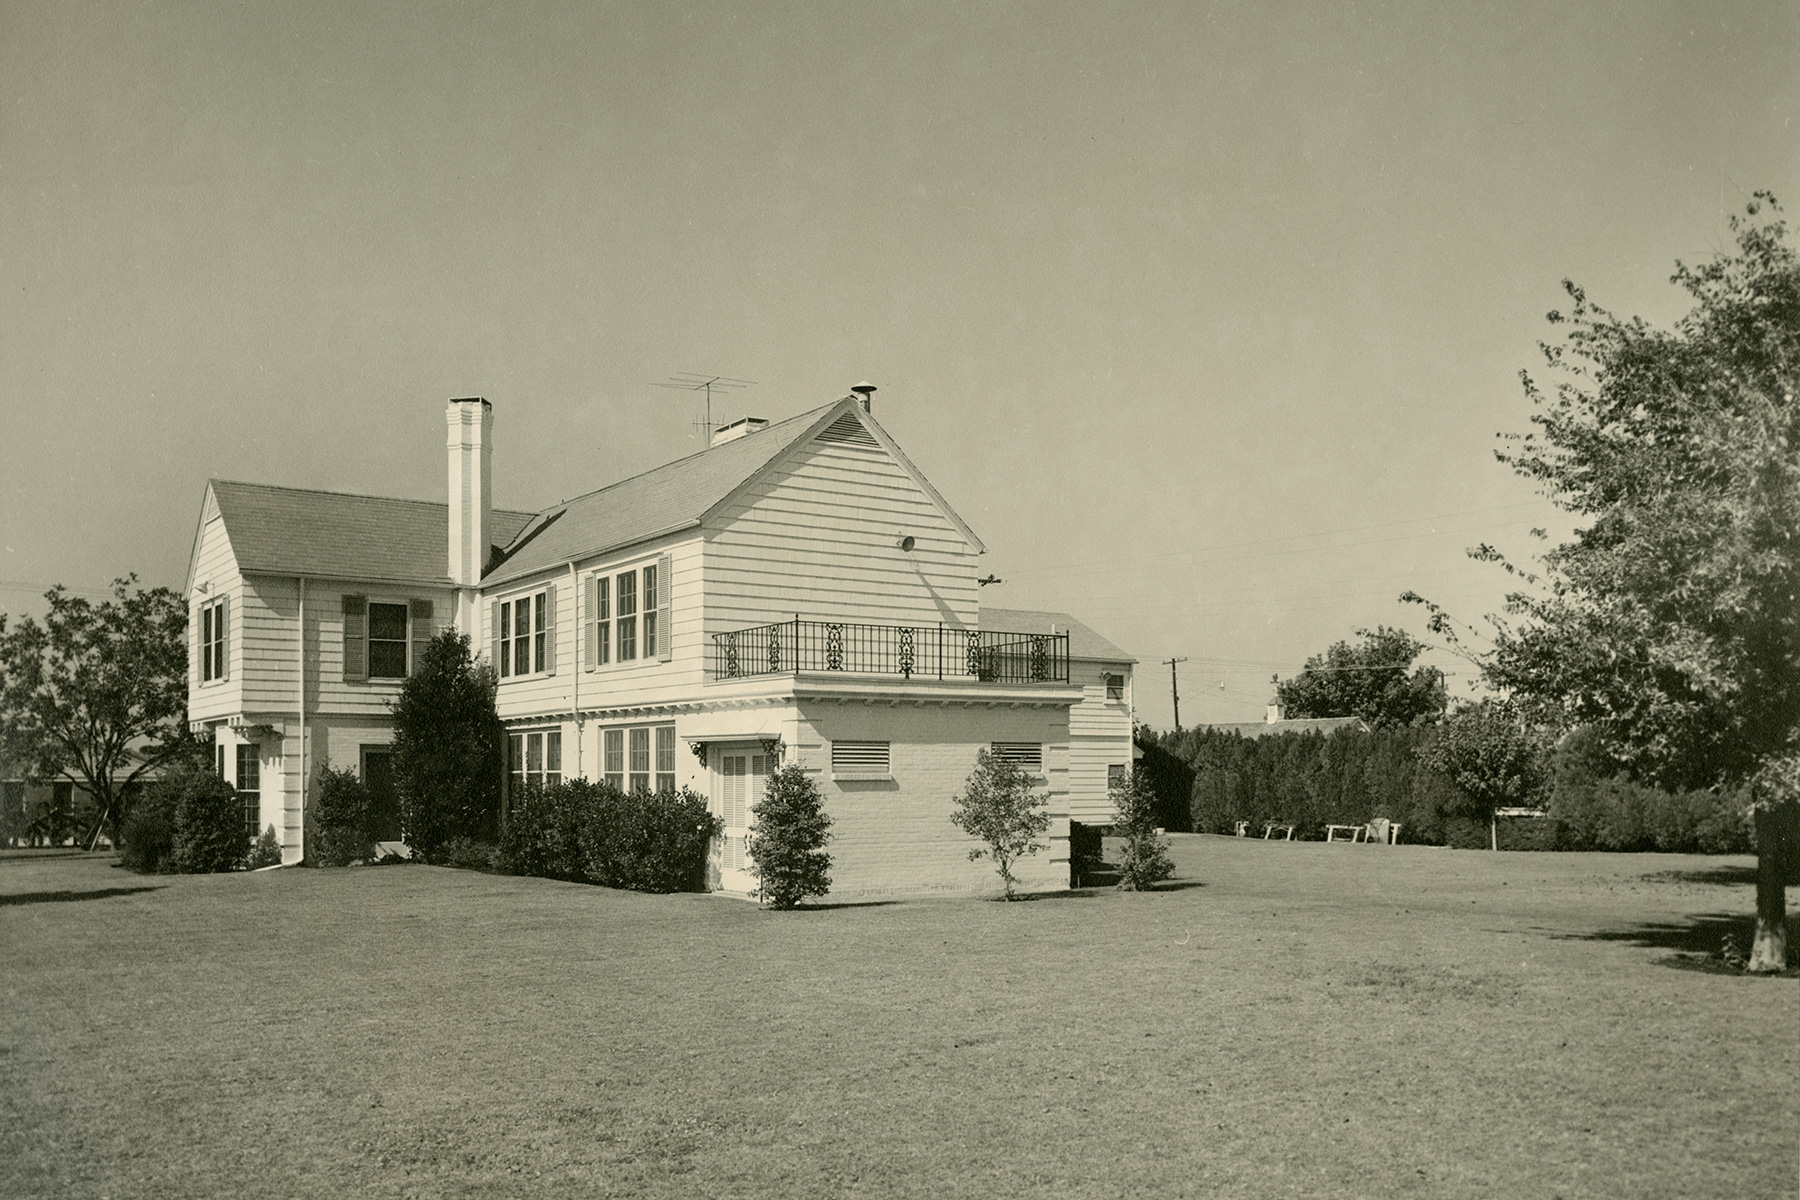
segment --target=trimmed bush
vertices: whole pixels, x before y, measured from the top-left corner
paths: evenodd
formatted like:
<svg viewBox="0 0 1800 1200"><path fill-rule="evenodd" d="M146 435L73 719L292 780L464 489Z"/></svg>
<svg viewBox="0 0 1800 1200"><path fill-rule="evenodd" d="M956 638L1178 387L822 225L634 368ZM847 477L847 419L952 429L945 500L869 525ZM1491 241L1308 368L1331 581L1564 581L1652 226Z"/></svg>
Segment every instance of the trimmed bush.
<svg viewBox="0 0 1800 1200"><path fill-rule="evenodd" d="M495 709L496 678L490 665L473 660L468 636L449 627L430 641L394 703L393 769L404 839L413 854L427 863L438 863L448 842L458 838L489 841L497 834L505 735Z"/></svg>
<svg viewBox="0 0 1800 1200"><path fill-rule="evenodd" d="M250 842L244 831L244 807L235 788L207 766L186 766L164 778L176 789L174 838L166 869L179 873L206 873L232 871L242 867Z"/></svg>
<svg viewBox="0 0 1800 1200"><path fill-rule="evenodd" d="M272 824L266 828L251 848L245 862L246 868L251 870L280 865L282 861L282 847Z"/></svg>
<svg viewBox="0 0 1800 1200"><path fill-rule="evenodd" d="M367 828L370 803L367 787L353 770L327 768L321 771L316 813L317 826L308 857L319 865L330 867L344 866L368 860L374 856L374 845Z"/></svg>
<svg viewBox="0 0 1800 1200"><path fill-rule="evenodd" d="M1159 835L1159 798L1148 780L1133 772L1122 784L1111 789L1110 798L1116 813L1114 833L1123 840L1119 885L1122 890L1142 890L1173 875L1174 866L1168 855L1168 842Z"/></svg>
<svg viewBox="0 0 1800 1200"><path fill-rule="evenodd" d="M1561 779L1548 805L1558 833L1558 848L1580 850L1647 851L1712 854L1751 853L1755 845L1748 811L1751 797L1739 789L1667 792L1620 778L1593 781Z"/></svg>
<svg viewBox="0 0 1800 1200"><path fill-rule="evenodd" d="M493 843L460 836L447 841L442 848L439 860L441 865L461 869L491 871L498 869L499 847Z"/></svg>
<svg viewBox="0 0 1800 1200"><path fill-rule="evenodd" d="M831 818L823 812L823 802L816 782L796 763L769 774L764 798L751 807L756 820L749 836L748 849L759 881L758 896L763 905L777 909L793 909L807 896L823 896L829 892L831 857L823 848L830 837Z"/></svg>
<svg viewBox="0 0 1800 1200"><path fill-rule="evenodd" d="M160 781L146 789L129 808L121 827L120 861L128 869L139 873L152 874L173 869L172 854L174 842L177 792Z"/></svg>
<svg viewBox="0 0 1800 1200"><path fill-rule="evenodd" d="M501 871L655 893L704 890L707 853L719 826L705 799L687 790L659 793L624 793L607 784L576 779L547 788L533 788L516 798L503 830L497 858Z"/></svg>

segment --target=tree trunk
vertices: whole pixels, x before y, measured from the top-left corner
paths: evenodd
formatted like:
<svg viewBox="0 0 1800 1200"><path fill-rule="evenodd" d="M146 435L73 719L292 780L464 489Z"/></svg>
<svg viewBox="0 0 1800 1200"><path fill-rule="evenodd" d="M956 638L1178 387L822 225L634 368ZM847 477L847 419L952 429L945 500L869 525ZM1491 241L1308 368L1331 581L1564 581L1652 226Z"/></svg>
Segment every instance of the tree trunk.
<svg viewBox="0 0 1800 1200"><path fill-rule="evenodd" d="M1749 972L1768 973L1785 971L1788 964L1787 942L1786 889L1800 863L1800 803L1760 804L1753 810L1758 855L1756 924L1753 944L1747 968Z"/></svg>

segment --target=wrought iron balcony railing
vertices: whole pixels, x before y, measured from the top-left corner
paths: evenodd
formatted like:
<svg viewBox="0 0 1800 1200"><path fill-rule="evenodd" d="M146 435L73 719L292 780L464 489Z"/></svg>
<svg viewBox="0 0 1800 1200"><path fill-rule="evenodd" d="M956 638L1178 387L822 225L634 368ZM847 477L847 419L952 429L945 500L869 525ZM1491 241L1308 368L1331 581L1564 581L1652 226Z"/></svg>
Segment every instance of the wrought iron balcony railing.
<svg viewBox="0 0 1800 1200"><path fill-rule="evenodd" d="M716 680L801 671L835 672L1007 683L1067 683L1069 679L1069 641L1067 633L1023 633L924 626L897 626L799 620L713 634L712 675Z"/></svg>

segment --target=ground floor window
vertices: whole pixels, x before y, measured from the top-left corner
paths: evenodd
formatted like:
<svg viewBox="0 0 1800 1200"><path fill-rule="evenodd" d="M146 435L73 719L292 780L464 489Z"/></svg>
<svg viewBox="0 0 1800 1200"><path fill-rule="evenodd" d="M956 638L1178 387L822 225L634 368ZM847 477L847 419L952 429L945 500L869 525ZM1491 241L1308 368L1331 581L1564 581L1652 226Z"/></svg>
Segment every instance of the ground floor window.
<svg viewBox="0 0 1800 1200"><path fill-rule="evenodd" d="M612 728L602 730L602 771L605 782L623 791L673 791L676 786L675 761L675 727L671 724Z"/></svg>
<svg viewBox="0 0 1800 1200"><path fill-rule="evenodd" d="M561 762L561 730L545 730L509 734L508 745L508 773L512 803L518 804L531 788L556 786L562 781Z"/></svg>
<svg viewBox="0 0 1800 1200"><path fill-rule="evenodd" d="M1126 767L1122 764L1110 764L1107 768L1107 783L1109 791L1115 790L1123 787L1126 782Z"/></svg>
<svg viewBox="0 0 1800 1200"><path fill-rule="evenodd" d="M243 808L245 825L248 836L254 840L260 833L260 772L259 747L253 744L239 744L236 748L236 787L239 800Z"/></svg>

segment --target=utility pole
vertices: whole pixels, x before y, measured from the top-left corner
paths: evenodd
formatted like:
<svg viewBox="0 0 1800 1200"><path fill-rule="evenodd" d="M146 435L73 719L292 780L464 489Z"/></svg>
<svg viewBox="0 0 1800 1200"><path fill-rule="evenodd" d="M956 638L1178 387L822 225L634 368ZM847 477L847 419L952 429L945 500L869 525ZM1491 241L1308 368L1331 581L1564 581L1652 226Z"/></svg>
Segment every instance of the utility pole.
<svg viewBox="0 0 1800 1200"><path fill-rule="evenodd" d="M1176 664L1188 659L1184 656L1164 660L1171 668L1171 689L1174 714L1175 732L1181 732L1181 724L1179 718L1179 700L1176 669Z"/></svg>

